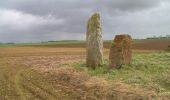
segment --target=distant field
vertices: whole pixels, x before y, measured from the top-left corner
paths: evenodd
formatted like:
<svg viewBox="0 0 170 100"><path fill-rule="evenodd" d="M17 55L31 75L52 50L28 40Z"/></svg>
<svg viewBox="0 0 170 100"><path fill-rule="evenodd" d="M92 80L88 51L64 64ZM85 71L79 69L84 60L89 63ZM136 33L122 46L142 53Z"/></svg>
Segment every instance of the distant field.
<svg viewBox="0 0 170 100"><path fill-rule="evenodd" d="M73 48L85 48L86 44L85 45L85 41L84 41L68 40L66 41L52 41L48 42L34 43L28 43L12 44L0 44L0 47L4 47L19 46L24 46L39 47L62 47L66 48L64 47ZM133 41L133 49L140 50L164 50L168 49L169 46L170 48L170 39L136 39L134 40ZM111 40L106 40L108 41L104 41L104 48L110 48L110 46L112 42Z"/></svg>
<svg viewBox="0 0 170 100"><path fill-rule="evenodd" d="M170 48L170 39L143 39L145 40L141 40L137 43L134 43L133 46L134 49L143 50L163 50L168 49L169 46Z"/></svg>

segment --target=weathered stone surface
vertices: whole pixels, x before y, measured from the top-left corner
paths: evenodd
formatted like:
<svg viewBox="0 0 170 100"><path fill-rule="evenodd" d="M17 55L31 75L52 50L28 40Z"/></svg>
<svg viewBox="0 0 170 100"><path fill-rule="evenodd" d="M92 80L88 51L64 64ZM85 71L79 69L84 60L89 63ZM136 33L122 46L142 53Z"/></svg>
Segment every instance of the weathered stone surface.
<svg viewBox="0 0 170 100"><path fill-rule="evenodd" d="M87 26L87 34L86 32L87 38L86 36L87 44L87 56L86 60L87 64L88 67L97 68L95 67L99 66L103 64L103 49L102 51L103 47L102 32L102 30L100 20L100 15L97 13L96 13L92 15L88 21Z"/></svg>
<svg viewBox="0 0 170 100"><path fill-rule="evenodd" d="M112 45L110 49L109 60L109 67L112 68L119 68L123 65L126 64L130 64L132 59L132 40L130 35L116 35Z"/></svg>

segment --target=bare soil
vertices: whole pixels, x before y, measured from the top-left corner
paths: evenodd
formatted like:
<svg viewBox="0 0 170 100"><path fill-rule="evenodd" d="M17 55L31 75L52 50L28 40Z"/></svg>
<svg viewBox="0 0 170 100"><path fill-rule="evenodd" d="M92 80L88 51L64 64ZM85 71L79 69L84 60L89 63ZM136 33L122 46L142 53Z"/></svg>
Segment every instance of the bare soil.
<svg viewBox="0 0 170 100"><path fill-rule="evenodd" d="M143 50L165 50L169 47L167 46L170 46L170 39L165 40L167 39L163 40L165 39L156 39L158 40L154 39L145 39L138 42L139 43L134 43L133 46L134 49Z"/></svg>
<svg viewBox="0 0 170 100"><path fill-rule="evenodd" d="M136 50L164 50L168 48L169 45L170 47L170 39L143 39L139 40L134 40L133 43L133 49ZM76 43L74 44L56 44L40 45L34 45L37 47L48 47L63 48L85 48L86 46L86 44L84 43ZM111 42L104 42L104 48L105 48L109 49L111 45Z"/></svg>

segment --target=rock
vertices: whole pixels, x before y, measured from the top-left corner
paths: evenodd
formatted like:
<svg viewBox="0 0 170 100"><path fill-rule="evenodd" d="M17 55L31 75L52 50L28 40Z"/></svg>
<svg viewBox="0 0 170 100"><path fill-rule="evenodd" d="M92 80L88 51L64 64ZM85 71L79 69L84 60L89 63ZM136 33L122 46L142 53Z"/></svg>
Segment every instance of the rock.
<svg viewBox="0 0 170 100"><path fill-rule="evenodd" d="M100 21L100 15L97 13L96 13L92 15L88 21L87 26L87 34L86 32L87 38L86 36L87 45L86 50L87 48L87 56L86 60L88 68L89 67L96 68L97 66L101 66L103 63L103 49L102 51L103 47L102 33L102 29Z"/></svg>
<svg viewBox="0 0 170 100"><path fill-rule="evenodd" d="M132 60L132 40L130 35L116 35L112 45L111 46L109 56L109 67L112 68L119 68L123 65L130 64Z"/></svg>

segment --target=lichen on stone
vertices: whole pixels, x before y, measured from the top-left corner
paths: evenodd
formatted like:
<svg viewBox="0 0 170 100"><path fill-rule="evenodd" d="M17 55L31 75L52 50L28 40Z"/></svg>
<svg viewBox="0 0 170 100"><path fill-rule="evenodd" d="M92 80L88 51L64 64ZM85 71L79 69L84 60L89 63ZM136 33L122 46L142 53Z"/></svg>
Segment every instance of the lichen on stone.
<svg viewBox="0 0 170 100"><path fill-rule="evenodd" d="M102 29L100 21L100 14L98 13L94 13L89 19L87 25L87 34L86 32L87 38L86 37L87 41L87 66L94 68L103 64L103 49L102 51L103 47L102 33Z"/></svg>

